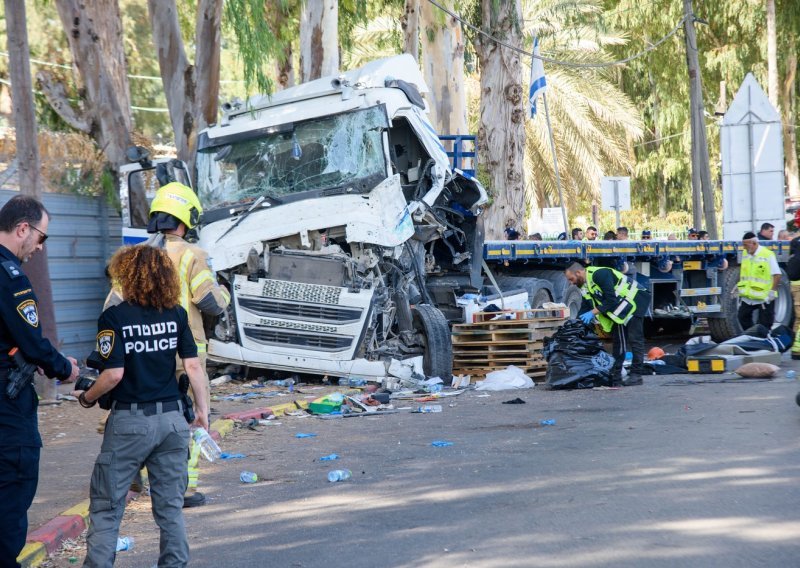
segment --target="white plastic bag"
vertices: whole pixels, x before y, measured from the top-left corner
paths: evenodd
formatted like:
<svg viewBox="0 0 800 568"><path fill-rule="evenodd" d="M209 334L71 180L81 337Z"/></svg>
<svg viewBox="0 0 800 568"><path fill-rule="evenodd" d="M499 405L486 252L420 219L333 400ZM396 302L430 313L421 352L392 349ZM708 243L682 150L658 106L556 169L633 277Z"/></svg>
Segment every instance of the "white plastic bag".
<svg viewBox="0 0 800 568"><path fill-rule="evenodd" d="M505 369L491 372L487 375L485 380L476 382L476 390L494 391L533 388L534 384L533 380L526 375L523 370L515 366L511 365Z"/></svg>

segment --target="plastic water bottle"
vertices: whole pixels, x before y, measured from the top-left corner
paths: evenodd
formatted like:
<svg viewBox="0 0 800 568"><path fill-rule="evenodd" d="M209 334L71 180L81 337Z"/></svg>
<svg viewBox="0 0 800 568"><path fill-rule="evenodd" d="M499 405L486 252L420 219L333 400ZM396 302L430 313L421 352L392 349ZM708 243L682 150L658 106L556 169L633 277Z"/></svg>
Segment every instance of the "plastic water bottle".
<svg viewBox="0 0 800 568"><path fill-rule="evenodd" d="M786 378L791 379L795 379L796 377L796 371L791 369L789 370L787 370L785 374Z"/></svg>
<svg viewBox="0 0 800 568"><path fill-rule="evenodd" d="M417 408L415 412L420 413L438 413L442 412L442 405L425 405Z"/></svg>
<svg viewBox="0 0 800 568"><path fill-rule="evenodd" d="M352 471L344 469L346 470L333 470L328 473L328 478L329 482L333 482L346 481L352 478Z"/></svg>
<svg viewBox="0 0 800 568"><path fill-rule="evenodd" d="M254 483L258 481L258 477L256 473L248 471L241 471L240 478L241 482L246 483Z"/></svg>
<svg viewBox="0 0 800 568"><path fill-rule="evenodd" d="M623 367L628 368L632 365L632 352L626 352L624 361L623 366Z"/></svg>
<svg viewBox="0 0 800 568"><path fill-rule="evenodd" d="M219 446L205 429L201 427L194 430L193 434L192 434L194 442L199 445L201 453L210 462L220 458L222 452Z"/></svg>
<svg viewBox="0 0 800 568"><path fill-rule="evenodd" d="M133 547L135 542L134 537L119 537L117 540L116 552L131 550Z"/></svg>

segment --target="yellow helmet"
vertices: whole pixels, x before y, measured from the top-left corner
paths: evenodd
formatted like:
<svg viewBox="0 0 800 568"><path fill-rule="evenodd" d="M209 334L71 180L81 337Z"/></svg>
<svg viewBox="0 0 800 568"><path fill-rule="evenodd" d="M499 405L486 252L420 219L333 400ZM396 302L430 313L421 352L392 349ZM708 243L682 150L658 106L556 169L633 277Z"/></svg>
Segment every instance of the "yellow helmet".
<svg viewBox="0 0 800 568"><path fill-rule="evenodd" d="M151 203L150 210L150 216L159 212L163 212L173 216L185 224L188 229L192 229L198 224L203 211L199 199L193 190L189 187L178 182L172 182L160 188Z"/></svg>

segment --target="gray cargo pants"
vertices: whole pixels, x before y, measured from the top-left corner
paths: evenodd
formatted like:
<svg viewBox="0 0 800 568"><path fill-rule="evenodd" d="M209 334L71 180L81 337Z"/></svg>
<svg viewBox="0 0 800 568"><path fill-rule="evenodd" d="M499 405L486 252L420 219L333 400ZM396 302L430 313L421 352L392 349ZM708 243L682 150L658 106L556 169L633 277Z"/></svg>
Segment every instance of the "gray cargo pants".
<svg viewBox="0 0 800 568"><path fill-rule="evenodd" d="M158 564L160 568L188 566L189 550L182 511L183 496L187 486L187 472L186 465L189 437L189 427L181 411L162 412L161 403L156 403L155 413L148 416L136 405L131 405L131 409L113 409L105 429L101 451L97 458L91 480L90 526L87 537L88 552L84 563L84 567L111 567L115 559L118 534L126 503L125 499L132 479L143 465L147 467L150 482L153 516L160 529L160 553Z"/></svg>

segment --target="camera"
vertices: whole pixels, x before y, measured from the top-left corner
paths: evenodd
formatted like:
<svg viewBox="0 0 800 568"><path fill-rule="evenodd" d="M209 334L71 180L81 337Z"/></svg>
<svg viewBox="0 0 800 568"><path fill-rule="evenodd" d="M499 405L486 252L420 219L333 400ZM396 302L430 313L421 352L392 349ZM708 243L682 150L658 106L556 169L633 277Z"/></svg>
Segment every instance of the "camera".
<svg viewBox="0 0 800 568"><path fill-rule="evenodd" d="M74 384L75 390L87 391L93 386L96 381L96 376L81 375Z"/></svg>

